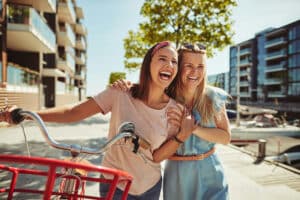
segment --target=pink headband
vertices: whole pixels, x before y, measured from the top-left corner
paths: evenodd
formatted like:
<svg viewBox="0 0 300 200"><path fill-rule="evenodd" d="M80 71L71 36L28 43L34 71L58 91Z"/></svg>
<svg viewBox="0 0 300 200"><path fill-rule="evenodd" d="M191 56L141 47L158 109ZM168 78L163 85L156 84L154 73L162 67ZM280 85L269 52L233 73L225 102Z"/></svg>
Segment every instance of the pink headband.
<svg viewBox="0 0 300 200"><path fill-rule="evenodd" d="M170 45L171 43L168 41L164 41L157 43L157 44L152 51L151 56L152 58L153 56L158 50L162 48Z"/></svg>

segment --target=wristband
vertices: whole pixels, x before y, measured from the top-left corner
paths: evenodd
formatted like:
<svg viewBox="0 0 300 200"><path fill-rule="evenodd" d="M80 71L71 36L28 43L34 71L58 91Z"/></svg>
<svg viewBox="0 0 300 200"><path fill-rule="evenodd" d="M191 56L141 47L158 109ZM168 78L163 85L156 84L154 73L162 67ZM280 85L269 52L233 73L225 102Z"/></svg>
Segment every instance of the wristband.
<svg viewBox="0 0 300 200"><path fill-rule="evenodd" d="M176 141L176 142L180 144L184 143L184 141L183 141L178 138L177 137L176 135L171 138Z"/></svg>

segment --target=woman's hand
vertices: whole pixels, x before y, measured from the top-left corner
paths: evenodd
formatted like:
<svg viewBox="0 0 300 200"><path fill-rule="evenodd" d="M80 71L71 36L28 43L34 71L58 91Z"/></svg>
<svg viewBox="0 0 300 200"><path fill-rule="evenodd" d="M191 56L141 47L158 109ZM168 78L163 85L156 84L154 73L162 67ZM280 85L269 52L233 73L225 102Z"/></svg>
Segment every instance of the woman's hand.
<svg viewBox="0 0 300 200"><path fill-rule="evenodd" d="M125 92L128 91L129 91L132 86L132 83L131 82L127 80L120 79L114 82L114 83L109 86L111 87Z"/></svg>
<svg viewBox="0 0 300 200"><path fill-rule="evenodd" d="M185 141L192 133L197 127L197 126L194 119L191 114L192 113L187 112L187 108L182 105L178 103L177 103L176 107L172 107L168 108L167 112L168 124L172 125L174 128L176 133L177 133L176 137L182 141Z"/></svg>
<svg viewBox="0 0 300 200"><path fill-rule="evenodd" d="M194 130L197 128L197 124L196 124L195 120L191 114L188 114L183 117L181 125L181 128L176 137L182 141L185 141L189 136L193 134Z"/></svg>
<svg viewBox="0 0 300 200"><path fill-rule="evenodd" d="M17 106L14 105L14 106L7 107L1 110L0 111L0 122L6 122L10 124L13 124L12 118L12 114L11 116L13 110L17 109Z"/></svg>

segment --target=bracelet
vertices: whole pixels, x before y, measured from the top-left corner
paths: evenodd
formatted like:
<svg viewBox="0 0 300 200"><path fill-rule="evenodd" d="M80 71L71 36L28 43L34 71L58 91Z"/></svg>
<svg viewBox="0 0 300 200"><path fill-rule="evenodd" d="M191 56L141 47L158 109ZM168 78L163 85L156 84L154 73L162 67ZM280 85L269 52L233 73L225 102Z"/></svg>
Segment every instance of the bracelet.
<svg viewBox="0 0 300 200"><path fill-rule="evenodd" d="M183 141L176 137L178 136L176 135L171 138L176 141L176 142L180 144L184 143L184 141Z"/></svg>

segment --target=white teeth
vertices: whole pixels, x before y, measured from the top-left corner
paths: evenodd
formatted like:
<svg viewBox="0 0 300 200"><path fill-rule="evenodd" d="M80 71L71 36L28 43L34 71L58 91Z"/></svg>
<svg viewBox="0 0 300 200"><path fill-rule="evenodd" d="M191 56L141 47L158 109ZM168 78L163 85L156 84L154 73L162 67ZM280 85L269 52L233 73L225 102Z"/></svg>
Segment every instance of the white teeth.
<svg viewBox="0 0 300 200"><path fill-rule="evenodd" d="M195 77L188 77L188 79L197 80L199 78Z"/></svg>
<svg viewBox="0 0 300 200"><path fill-rule="evenodd" d="M171 76L171 73L169 72L159 72L164 75Z"/></svg>

